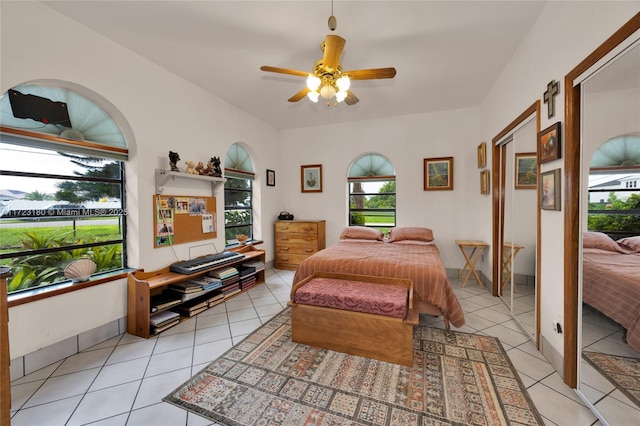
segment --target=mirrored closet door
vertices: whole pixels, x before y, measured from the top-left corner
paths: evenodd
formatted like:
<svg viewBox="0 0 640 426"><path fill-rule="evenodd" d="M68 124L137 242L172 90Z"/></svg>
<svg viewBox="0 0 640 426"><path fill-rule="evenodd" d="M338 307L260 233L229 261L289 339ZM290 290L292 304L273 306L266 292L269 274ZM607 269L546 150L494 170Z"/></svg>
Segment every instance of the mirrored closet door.
<svg viewBox="0 0 640 426"><path fill-rule="evenodd" d="M537 288L536 283L537 267L538 225L537 176L538 169L536 158L539 102L536 102L507 128L493 140L494 147L494 225L494 295L498 296L523 329L537 342Z"/></svg>
<svg viewBox="0 0 640 426"><path fill-rule="evenodd" d="M582 109L581 114L581 144L582 148L580 209L582 240L582 250L580 258L579 311L579 391L605 424L626 424L633 419L640 419L640 394L635 386L628 386L630 380L637 380L640 370L640 254L627 253L626 247L633 249L635 240L640 242L640 41L633 41L610 61L593 71L581 84Z"/></svg>

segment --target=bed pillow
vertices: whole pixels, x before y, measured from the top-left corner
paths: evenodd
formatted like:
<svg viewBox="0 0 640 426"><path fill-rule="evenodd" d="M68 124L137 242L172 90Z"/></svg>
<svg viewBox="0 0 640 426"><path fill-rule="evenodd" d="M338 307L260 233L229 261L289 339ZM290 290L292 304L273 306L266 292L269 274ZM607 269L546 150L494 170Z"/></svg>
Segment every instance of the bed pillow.
<svg viewBox="0 0 640 426"><path fill-rule="evenodd" d="M608 251L617 252L629 252L624 249L615 241L607 235L601 232L588 231L583 233L583 248L594 248Z"/></svg>
<svg viewBox="0 0 640 426"><path fill-rule="evenodd" d="M344 229L341 234L339 238L341 240L355 239L362 240L367 240L382 241L385 235L379 230L362 226L349 226Z"/></svg>
<svg viewBox="0 0 640 426"><path fill-rule="evenodd" d="M640 236L636 236L632 237L628 237L617 240L617 243L623 248L634 253L640 253Z"/></svg>
<svg viewBox="0 0 640 426"><path fill-rule="evenodd" d="M427 228L419 227L395 227L390 230L389 235L388 242L393 242L407 240L430 242L434 240L432 230Z"/></svg>

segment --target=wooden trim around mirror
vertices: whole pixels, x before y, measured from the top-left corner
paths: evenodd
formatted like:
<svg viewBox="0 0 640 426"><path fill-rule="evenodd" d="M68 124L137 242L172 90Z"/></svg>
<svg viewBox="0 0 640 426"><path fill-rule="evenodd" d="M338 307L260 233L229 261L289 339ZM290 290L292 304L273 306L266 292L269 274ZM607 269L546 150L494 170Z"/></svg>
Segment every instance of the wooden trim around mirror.
<svg viewBox="0 0 640 426"><path fill-rule="evenodd" d="M576 79L629 37L640 29L640 13L639 12L566 75L564 80L565 94L565 113L564 192L565 196L564 219L564 315L565 322L564 333L564 383L573 388L577 388L578 346L578 283L580 230L579 226L580 182L580 166L581 144L580 138L581 100L581 84L573 85Z"/></svg>
<svg viewBox="0 0 640 426"><path fill-rule="evenodd" d="M535 114L536 124L536 135L540 130L540 100L536 100L507 126L492 139L492 199L493 203L492 207L493 227L492 232L493 278L492 296L499 296L500 274L500 260L503 237L503 231L500 226L504 221L504 194L506 182L505 177L500 175L500 170L504 170L506 166L506 158L500 156L501 148L497 146L498 142L511 133L528 118ZM535 344L539 348L540 318L539 312L540 300L540 284L539 280L540 274L540 218L539 193L537 197L537 216L536 256L537 260L536 265L536 317ZM536 172L539 176L539 164Z"/></svg>

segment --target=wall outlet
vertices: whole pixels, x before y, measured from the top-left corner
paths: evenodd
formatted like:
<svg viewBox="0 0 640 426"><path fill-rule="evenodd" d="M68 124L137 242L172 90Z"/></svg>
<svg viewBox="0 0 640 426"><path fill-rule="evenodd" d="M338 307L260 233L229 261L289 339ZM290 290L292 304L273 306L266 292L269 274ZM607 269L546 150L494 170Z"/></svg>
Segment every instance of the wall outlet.
<svg viewBox="0 0 640 426"><path fill-rule="evenodd" d="M561 324L557 321L553 321L552 325L554 333L562 334L562 328Z"/></svg>

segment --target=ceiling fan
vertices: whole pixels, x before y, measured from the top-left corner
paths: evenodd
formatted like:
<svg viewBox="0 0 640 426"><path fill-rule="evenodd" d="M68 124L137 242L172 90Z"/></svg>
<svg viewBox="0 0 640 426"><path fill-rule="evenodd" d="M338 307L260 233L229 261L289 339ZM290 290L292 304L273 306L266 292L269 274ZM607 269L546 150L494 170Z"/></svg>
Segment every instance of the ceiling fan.
<svg viewBox="0 0 640 426"><path fill-rule="evenodd" d="M306 96L313 102L317 102L321 95L326 100L329 107L331 98L336 97L335 107L340 102L344 101L348 105L355 105L359 100L349 88L351 80L363 80L393 78L397 73L394 67L343 71L340 60L346 41L343 37L335 35L327 35L320 47L323 52L323 58L319 60L313 65L312 73L286 68L267 66L259 67L262 71L293 75L307 78L307 86L287 100L291 102L297 102ZM330 30L334 31L337 26L336 18L332 14L329 19L328 24Z"/></svg>

